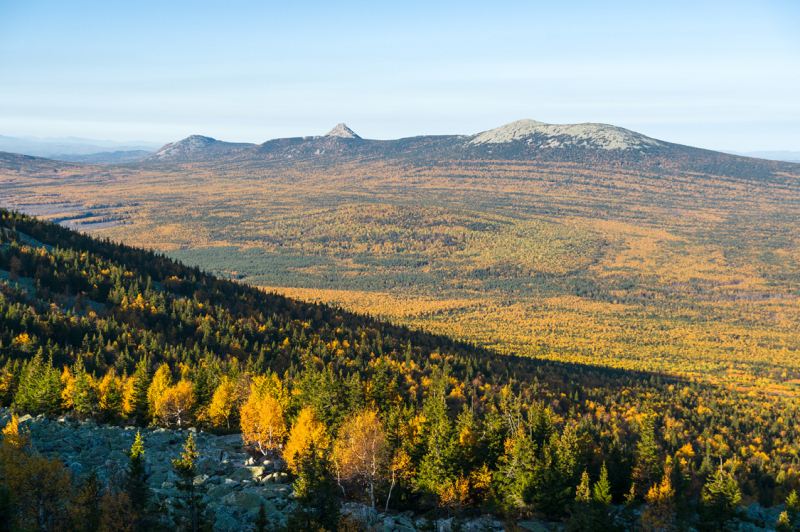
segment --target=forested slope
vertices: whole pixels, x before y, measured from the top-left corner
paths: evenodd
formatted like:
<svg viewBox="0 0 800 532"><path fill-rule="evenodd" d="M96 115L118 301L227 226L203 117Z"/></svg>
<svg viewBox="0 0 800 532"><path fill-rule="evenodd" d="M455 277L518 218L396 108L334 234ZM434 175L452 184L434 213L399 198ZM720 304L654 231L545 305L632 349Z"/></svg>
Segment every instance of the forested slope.
<svg viewBox="0 0 800 532"><path fill-rule="evenodd" d="M488 511L503 515L536 514L575 521L581 515L607 523L609 502L649 503L647 515L689 520L698 512L710 530L733 513L740 493L742 503L780 504L799 485L800 419L794 400L754 393L744 394L704 384L656 375L508 356L432 334L412 330L320 304L308 304L204 274L155 253L100 240L8 211L0 211L0 400L22 412L91 417L104 421L198 427L222 431L243 431L255 454L279 455L293 449L301 456L311 444L333 458L329 470L339 479L345 499L364 500L391 508L454 512ZM352 434L367 427L378 442L377 469L369 479L347 467ZM610 496L595 504L580 498L590 482L604 492L604 462ZM601 510L575 513L577 503Z"/></svg>
<svg viewBox="0 0 800 532"><path fill-rule="evenodd" d="M475 136L424 136L385 142L332 136L279 139L251 147L202 142L193 137L174 144L180 156L127 165L79 165L0 154L0 205L132 245L147 246L215 274L296 298L336 304L414 328L422 328L485 347L541 358L700 378L738 390L794 395L800 391L800 363L797 331L800 324L800 242L795 235L800 217L800 165L753 159L672 144L608 126L577 125L566 128L578 132L588 128L629 139L627 149L604 149L608 138L534 133L500 142L513 124Z"/></svg>

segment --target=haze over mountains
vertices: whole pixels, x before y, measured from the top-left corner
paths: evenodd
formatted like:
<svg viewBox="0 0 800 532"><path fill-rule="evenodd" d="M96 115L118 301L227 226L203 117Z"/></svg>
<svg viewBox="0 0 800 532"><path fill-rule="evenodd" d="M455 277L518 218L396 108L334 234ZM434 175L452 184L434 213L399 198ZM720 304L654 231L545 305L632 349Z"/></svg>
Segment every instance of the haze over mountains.
<svg viewBox="0 0 800 532"><path fill-rule="evenodd" d="M710 172L762 174L775 169L773 165L746 160L742 158L792 162L800 159L800 152L718 152L661 141L621 127L595 123L554 125L527 119L522 119L482 133L467 135L424 135L393 140L365 140L341 122L325 135L273 139L260 144L227 142L200 135L195 135L161 146L155 143L141 141L126 143L75 138L50 138L44 139L0 137L0 151L43 157L67 162L109 164L144 162L210 162L216 160L261 160L266 161L299 158L335 159L370 157L408 158L525 159L596 163L654 168L664 166Z"/></svg>
<svg viewBox="0 0 800 532"><path fill-rule="evenodd" d="M510 123L488 131L471 135L427 135L391 140L363 139L344 124L339 124L325 135L274 139L261 144L231 143L197 135L166 145L142 162L148 163L243 162L254 164L293 160L312 160L324 161L372 159L411 160L501 160L557 162L645 169L657 171L686 171L743 177L763 178L776 172L787 171L792 167L780 162L740 156L661 141L621 127L595 123L554 125L526 119Z"/></svg>
<svg viewBox="0 0 800 532"><path fill-rule="evenodd" d="M781 161L790 162L796 162L800 163L800 151L759 151L745 152L725 151L728 153L749 157Z"/></svg>
<svg viewBox="0 0 800 532"><path fill-rule="evenodd" d="M144 158L154 152L161 144L149 141L137 141L125 142L107 141L74 137L45 138L0 136L0 151L42 157L71 162L94 163L115 163L128 162Z"/></svg>

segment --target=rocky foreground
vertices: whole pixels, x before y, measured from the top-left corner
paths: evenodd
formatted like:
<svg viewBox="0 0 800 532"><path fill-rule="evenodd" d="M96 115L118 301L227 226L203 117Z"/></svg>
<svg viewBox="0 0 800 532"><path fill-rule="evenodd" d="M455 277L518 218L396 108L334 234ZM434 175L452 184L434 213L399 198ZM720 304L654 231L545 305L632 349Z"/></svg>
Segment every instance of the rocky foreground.
<svg viewBox="0 0 800 532"><path fill-rule="evenodd" d="M118 484L129 461L125 451L130 449L139 430L144 442L148 475L147 481L157 502L169 510L179 495L176 486L177 477L171 461L179 457L190 432L194 434L199 457L196 464L199 475L195 482L202 492L202 499L213 518L215 532L254 530L260 507L264 506L268 520L274 527L282 524L293 507L293 489L288 474L282 471L283 464L269 461L257 464L244 450L241 435L218 436L192 428L185 430L127 427L99 424L91 420L79 422L62 417L52 420L43 415L33 417L26 415L19 418L21 427L30 431L33 447L42 455L59 457L77 479L94 469L102 483ZM352 514L376 525L374 531L415 532L419 530L451 530L451 520L444 520L434 523L408 512L404 514L379 514L361 505L347 504L342 510L343 514ZM475 532L503 530L503 523L485 518L466 523L464 529ZM10 410L0 408L0 427L4 427L11 417ZM527 530L548 530L540 523L523 523Z"/></svg>
<svg viewBox="0 0 800 532"><path fill-rule="evenodd" d="M102 483L114 485L121 482L123 473L130 461L124 451L131 448L138 430L144 440L147 468L147 482L157 503L168 511L180 495L176 487L177 476L171 462L180 456L189 434L193 432L199 456L196 464L199 475L195 480L207 509L214 520L214 531L252 531L261 506L265 508L270 529L283 525L294 506L292 483L281 462L266 461L258 464L244 451L241 435L218 436L193 428L178 430L149 427L145 428L99 425L92 420L72 421L64 417L52 420L43 415L32 417L27 415L19 418L21 426L30 432L33 446L42 455L59 457L77 479L94 469ZM459 529L468 532L495 532L507 529L503 523L489 518L482 518L456 524L450 518L432 522L409 511L402 514L380 514L362 504L344 504L342 514L356 517L369 523L372 532L416 532L426 531L449 532ZM783 507L764 509L755 504L742 511L742 521L732 524L731 530L754 532L775 530L776 519ZM516 529L538 532L563 529L560 524L537 521L524 521L516 524ZM0 408L0 428L4 427L11 417L10 410Z"/></svg>

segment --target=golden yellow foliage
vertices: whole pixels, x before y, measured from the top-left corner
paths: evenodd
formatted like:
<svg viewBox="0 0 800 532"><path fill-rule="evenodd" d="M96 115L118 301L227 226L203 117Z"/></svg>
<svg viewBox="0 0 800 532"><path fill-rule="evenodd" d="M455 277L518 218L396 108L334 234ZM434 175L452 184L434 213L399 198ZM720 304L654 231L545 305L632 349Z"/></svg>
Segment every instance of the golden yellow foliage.
<svg viewBox="0 0 800 532"><path fill-rule="evenodd" d="M167 424L174 423L179 427L190 420L191 411L195 403L195 399L191 382L187 380L181 380L176 385L168 387L156 400L154 418L163 423Z"/></svg>
<svg viewBox="0 0 800 532"><path fill-rule="evenodd" d="M441 486L438 493L439 501L440 506L452 512L460 512L468 503L470 491L470 485L469 478L461 477L454 479L447 479Z"/></svg>
<svg viewBox="0 0 800 532"><path fill-rule="evenodd" d="M11 404L13 400L13 395L15 391L14 375L7 368L3 368L0 372L0 406L7 406Z"/></svg>
<svg viewBox="0 0 800 532"><path fill-rule="evenodd" d="M243 440L245 445L252 445L260 452L265 455L269 452L282 446L287 434L284 418L284 411L280 404L268 393L259 398L257 394L252 393L242 408L240 422Z"/></svg>
<svg viewBox="0 0 800 532"><path fill-rule="evenodd" d="M649 532L660 532L673 529L673 525L675 518L674 497L675 493L670 481L671 467L668 461L661 484L651 486L646 496L648 506L642 514L642 529Z"/></svg>
<svg viewBox="0 0 800 532"><path fill-rule="evenodd" d="M121 378L118 377L115 370L112 365L100 381L97 387L98 393L98 404L100 412L106 419L114 419L123 413L123 406L124 384Z"/></svg>
<svg viewBox="0 0 800 532"><path fill-rule="evenodd" d="M62 391L61 395L63 407L68 410L73 408L73 397L75 393L74 388L75 379L72 375L68 367L64 367L60 380L61 380Z"/></svg>
<svg viewBox="0 0 800 532"><path fill-rule="evenodd" d="M163 395L170 386L172 381L172 376L168 365L165 363L158 368L148 389L147 399L151 417L156 417L157 407Z"/></svg>
<svg viewBox="0 0 800 532"><path fill-rule="evenodd" d="M282 408L286 409L291 398L291 394L286 388L282 380L275 373L271 373L267 375L259 375L252 378L250 389L250 395L259 399L263 398L267 394L271 396L280 404Z"/></svg>
<svg viewBox="0 0 800 532"><path fill-rule="evenodd" d="M381 423L375 410L367 410L348 419L340 429L339 436L334 445L334 462L339 478L346 482L363 483L366 487L373 509L375 505L375 488L381 476L382 471L387 458L387 443Z"/></svg>
<svg viewBox="0 0 800 532"><path fill-rule="evenodd" d="M25 431L20 430L18 418L15 414L3 430L3 439L0 445L0 472L10 495L16 504L16 512L11 518L14 525L20 529L55 530L66 518L72 489L69 473L59 460L46 458L39 455L30 453L30 435Z"/></svg>
<svg viewBox="0 0 800 532"><path fill-rule="evenodd" d="M134 380L133 376L126 376L123 381L123 405L122 403L123 414L127 416L133 412L135 408L134 400L135 396Z"/></svg>
<svg viewBox="0 0 800 532"><path fill-rule="evenodd" d="M230 429L230 421L233 414L238 403L239 397L237 383L227 376L223 376L213 395L212 399L208 412L208 417L213 426L219 427L223 425Z"/></svg>
<svg viewBox="0 0 800 532"><path fill-rule="evenodd" d="M299 460L310 448L312 444L317 451L323 452L328 449L330 443L325 425L319 420L313 408L307 406L300 413L291 430L283 455L290 469L296 472L296 467Z"/></svg>
<svg viewBox="0 0 800 532"><path fill-rule="evenodd" d="M473 487L478 490L487 490L490 488L492 480L492 472L484 462L482 467L472 472L470 479Z"/></svg>

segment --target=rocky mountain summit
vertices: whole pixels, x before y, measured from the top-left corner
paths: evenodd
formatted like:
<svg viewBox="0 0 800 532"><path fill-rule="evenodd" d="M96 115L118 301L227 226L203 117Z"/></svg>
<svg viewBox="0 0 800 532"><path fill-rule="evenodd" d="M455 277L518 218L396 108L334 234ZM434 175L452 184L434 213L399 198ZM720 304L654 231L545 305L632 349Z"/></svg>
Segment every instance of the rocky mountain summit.
<svg viewBox="0 0 800 532"><path fill-rule="evenodd" d="M177 161L193 159L200 159L230 155L242 150L253 146L253 144L243 143L230 143L199 135L192 135L184 139L164 146L146 160L156 162L161 161Z"/></svg>
<svg viewBox="0 0 800 532"><path fill-rule="evenodd" d="M361 137L359 136L343 123L339 123L330 131L324 136L329 137L349 138L353 139L361 139Z"/></svg>
<svg viewBox="0 0 800 532"><path fill-rule="evenodd" d="M570 146L589 147L610 150L647 149L666 146L666 144L638 133L619 127L603 124L592 123L560 125L554 125L527 119L510 123L474 136L469 142L473 145L488 144L499 144L522 141L540 148L554 148Z"/></svg>

